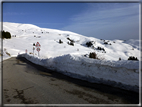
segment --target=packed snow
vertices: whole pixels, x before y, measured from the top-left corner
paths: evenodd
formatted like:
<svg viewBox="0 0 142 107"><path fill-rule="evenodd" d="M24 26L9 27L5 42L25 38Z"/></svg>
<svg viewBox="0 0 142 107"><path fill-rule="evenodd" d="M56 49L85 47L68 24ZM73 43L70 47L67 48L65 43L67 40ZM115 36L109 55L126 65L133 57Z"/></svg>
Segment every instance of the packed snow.
<svg viewBox="0 0 142 107"><path fill-rule="evenodd" d="M139 44L142 42L139 40L132 40L134 39L126 40L108 40L98 39L93 37L89 37L68 31L63 31L54 29L42 28L34 25L28 24L11 23L7 22L3 22L3 30L11 33L12 39L3 39L3 51L2 55L4 60L11 57L16 57L18 54L18 57L24 57L34 63L41 65L50 69L55 70L69 76L86 80L91 82L98 83L107 84L112 86L121 88L138 92L139 84L139 71L141 71L139 68L139 62L141 59L140 53L140 49ZM97 55L98 59L89 58L89 53L94 51ZM41 45L39 54L36 50L36 47L32 44L36 44L38 41ZM137 57L138 61L128 60L129 56ZM91 41L92 45L88 47L86 43ZM68 45L72 40L74 45ZM33 46L35 49L33 51ZM24 51L27 50L27 53Z"/></svg>

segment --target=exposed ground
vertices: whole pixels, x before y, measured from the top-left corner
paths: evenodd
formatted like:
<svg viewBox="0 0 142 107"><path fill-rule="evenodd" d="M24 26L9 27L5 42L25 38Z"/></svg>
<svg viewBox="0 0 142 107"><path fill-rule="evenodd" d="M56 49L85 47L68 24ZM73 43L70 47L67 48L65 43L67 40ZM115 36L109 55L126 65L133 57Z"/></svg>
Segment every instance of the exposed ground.
<svg viewBox="0 0 142 107"><path fill-rule="evenodd" d="M121 89L115 88L108 86L99 84L95 84L80 80L71 78L71 77L66 76L55 71L48 70L38 65L36 65L24 59L17 59L14 57L4 61L3 62L3 104L138 104L139 102L139 94L134 92L126 91Z"/></svg>

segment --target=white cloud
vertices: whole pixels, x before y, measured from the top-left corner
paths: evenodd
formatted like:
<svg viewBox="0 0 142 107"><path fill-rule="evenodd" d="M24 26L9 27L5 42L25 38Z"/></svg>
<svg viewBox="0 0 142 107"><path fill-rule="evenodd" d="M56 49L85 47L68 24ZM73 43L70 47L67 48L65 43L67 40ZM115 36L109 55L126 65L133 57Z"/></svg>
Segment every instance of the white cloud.
<svg viewBox="0 0 142 107"><path fill-rule="evenodd" d="M111 39L116 39L114 38L122 39L120 38L124 39L137 38L138 40L139 28L139 4L137 3L104 3L90 4L88 2L89 8L85 12L77 15L72 18L71 17L72 24L69 25L61 29L65 30L69 30L88 36L93 36L98 38Z"/></svg>

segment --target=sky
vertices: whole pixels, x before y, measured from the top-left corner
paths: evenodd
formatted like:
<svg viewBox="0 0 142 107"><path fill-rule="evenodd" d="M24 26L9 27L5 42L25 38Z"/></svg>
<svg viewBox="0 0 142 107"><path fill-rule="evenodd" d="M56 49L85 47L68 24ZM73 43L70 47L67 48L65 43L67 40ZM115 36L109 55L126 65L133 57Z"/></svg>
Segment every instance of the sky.
<svg viewBox="0 0 142 107"><path fill-rule="evenodd" d="M53 2L55 3L44 2L38 3L34 2L28 3L8 3L4 2L3 5L3 22L25 23L29 24L33 24L43 28L59 29L60 30L70 31L81 34L85 36L98 38L99 39L109 39L107 40L120 39L126 40L129 39L139 39L139 10L140 4L138 3L106 3L94 3L89 2L71 3L67 2L61 3Z"/></svg>

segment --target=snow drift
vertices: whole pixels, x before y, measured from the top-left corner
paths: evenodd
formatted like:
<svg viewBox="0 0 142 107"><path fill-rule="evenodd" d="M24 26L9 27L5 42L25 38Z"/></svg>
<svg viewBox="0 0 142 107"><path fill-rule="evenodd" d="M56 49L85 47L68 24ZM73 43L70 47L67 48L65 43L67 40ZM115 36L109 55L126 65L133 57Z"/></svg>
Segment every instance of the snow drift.
<svg viewBox="0 0 142 107"><path fill-rule="evenodd" d="M117 61L110 62L112 61L104 61L93 59L85 58L82 56L70 55L70 54L54 58L45 59L41 59L27 54L20 54L22 55L18 55L18 57L23 57L32 62L33 63L40 65L52 70L56 70L56 71L72 77L81 79L89 81L89 82L106 84L109 85L123 89L129 90L137 92L139 91L139 75L138 66L138 61L120 61L118 64ZM129 67L130 65L131 67L131 68Z"/></svg>

